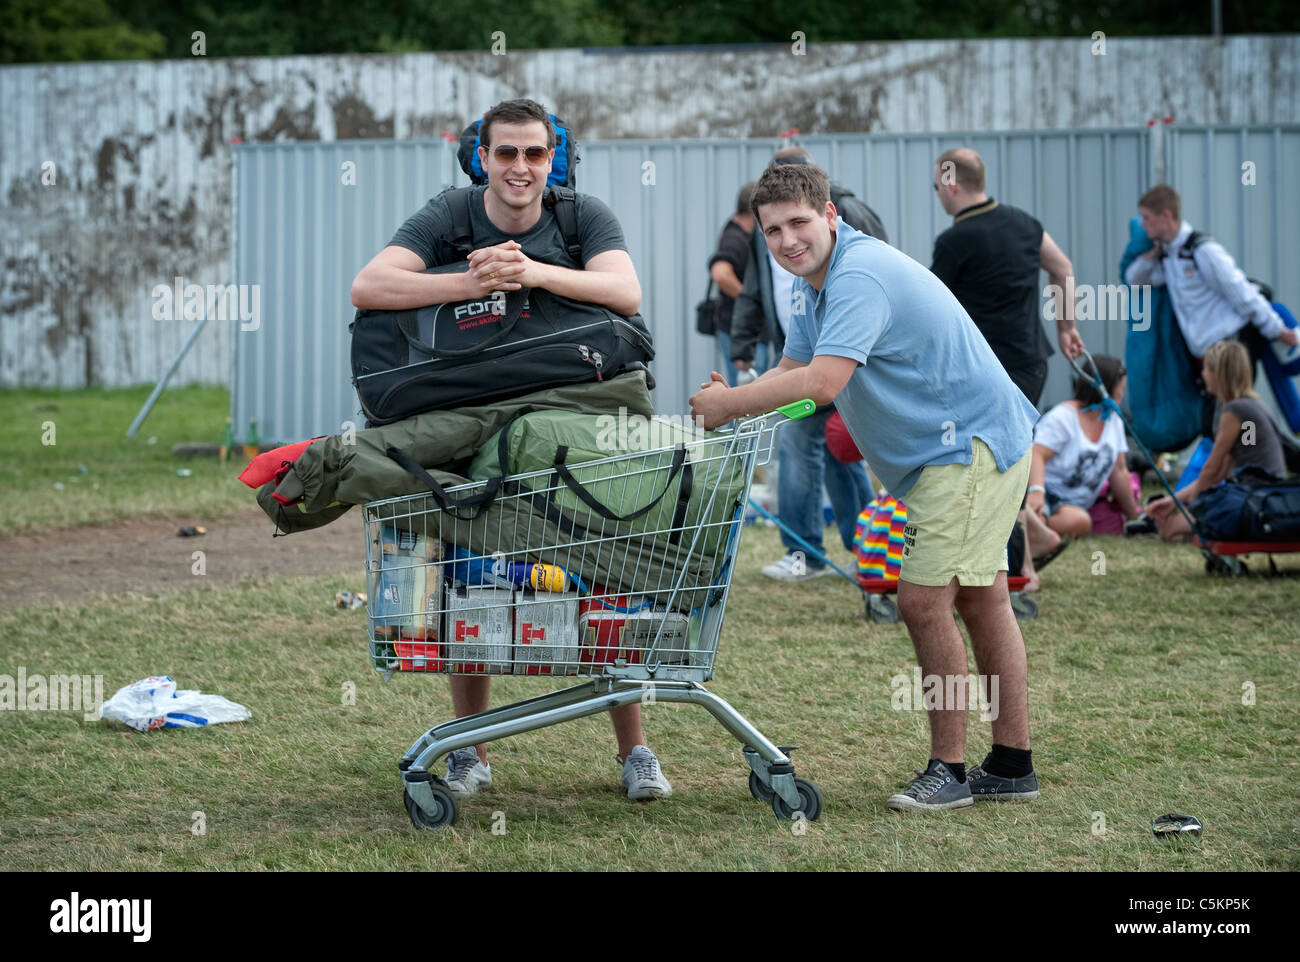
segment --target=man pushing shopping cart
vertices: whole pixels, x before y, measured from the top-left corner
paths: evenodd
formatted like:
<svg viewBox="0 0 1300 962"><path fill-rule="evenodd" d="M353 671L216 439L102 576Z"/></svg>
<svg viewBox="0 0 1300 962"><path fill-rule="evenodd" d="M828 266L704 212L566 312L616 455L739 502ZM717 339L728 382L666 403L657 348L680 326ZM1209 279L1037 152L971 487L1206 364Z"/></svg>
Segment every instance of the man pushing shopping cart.
<svg viewBox="0 0 1300 962"><path fill-rule="evenodd" d="M928 764L904 790L886 800L890 809L931 811L968 807L978 800L1026 800L1038 797L1027 722L1027 670L1025 648L1008 595L1006 545L1026 490L1036 410L1013 383L966 312L934 274L901 252L844 224L830 202L828 177L819 167L769 166L758 182L751 201L758 225L776 261L797 276L792 296L792 325L780 365L749 385L731 389L716 371L690 402L706 429L805 397L823 405L834 401L851 435L878 478L909 507L897 601L924 674L943 677L945 693L959 690L947 680L968 677L965 644L952 616L954 604L968 626L980 675L998 680L992 749L982 763L965 771L966 699L928 709L931 743Z"/></svg>

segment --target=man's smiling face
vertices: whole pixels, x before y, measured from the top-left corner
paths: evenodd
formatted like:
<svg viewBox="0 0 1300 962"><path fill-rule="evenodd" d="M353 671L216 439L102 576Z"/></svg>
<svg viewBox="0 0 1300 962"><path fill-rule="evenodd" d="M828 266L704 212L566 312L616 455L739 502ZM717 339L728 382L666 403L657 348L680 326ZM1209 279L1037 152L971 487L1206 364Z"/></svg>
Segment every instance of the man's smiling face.
<svg viewBox="0 0 1300 962"><path fill-rule="evenodd" d="M789 201L761 205L758 214L765 241L777 262L788 271L807 280L817 289L821 287L834 245L834 227L836 215L833 204L827 203L825 211L819 213L806 202Z"/></svg>
<svg viewBox="0 0 1300 962"><path fill-rule="evenodd" d="M490 131L491 147L479 146L480 161L488 177L488 187L503 205L516 210L521 210L538 203L550 172L554 149L546 149L547 133L545 125L537 121L520 124L513 124L497 121L492 123ZM546 151L544 161L529 162L525 150L540 147ZM500 147L515 147L514 158L506 159L497 154Z"/></svg>

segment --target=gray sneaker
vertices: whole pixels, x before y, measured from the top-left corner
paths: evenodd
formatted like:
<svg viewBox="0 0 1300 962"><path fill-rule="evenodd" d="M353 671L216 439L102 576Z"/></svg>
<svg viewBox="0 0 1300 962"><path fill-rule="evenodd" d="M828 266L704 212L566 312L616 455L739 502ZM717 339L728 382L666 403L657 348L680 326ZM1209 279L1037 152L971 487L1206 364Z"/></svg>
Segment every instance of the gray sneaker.
<svg viewBox="0 0 1300 962"><path fill-rule="evenodd" d="M656 757L646 746L636 746L625 759L616 755L616 759L622 764L621 782L631 800L647 800L670 797L672 790L671 785L662 774Z"/></svg>
<svg viewBox="0 0 1300 962"><path fill-rule="evenodd" d="M467 797L475 794L482 788L490 787L492 783L490 766L480 761L475 748L471 746L451 753L447 756L447 774L445 779L448 790L460 797Z"/></svg>
<svg viewBox="0 0 1300 962"><path fill-rule="evenodd" d="M1026 801L1036 799L1040 796L1036 774L1032 770L1029 775L1017 778L1010 778L999 776L986 772L981 765L975 765L966 775L974 799L978 801Z"/></svg>
<svg viewBox="0 0 1300 962"><path fill-rule="evenodd" d="M923 772L916 772L917 776L903 793L890 796L886 803L888 808L898 811L909 810L935 811L971 807L974 803L969 779L959 784L945 763L936 760Z"/></svg>

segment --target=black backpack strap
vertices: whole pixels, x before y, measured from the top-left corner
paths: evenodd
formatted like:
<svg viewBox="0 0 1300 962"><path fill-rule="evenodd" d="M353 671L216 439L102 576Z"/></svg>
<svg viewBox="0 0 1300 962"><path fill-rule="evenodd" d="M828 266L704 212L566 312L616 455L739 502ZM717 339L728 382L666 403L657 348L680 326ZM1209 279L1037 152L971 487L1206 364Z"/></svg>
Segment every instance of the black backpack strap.
<svg viewBox="0 0 1300 962"><path fill-rule="evenodd" d="M581 242L579 234L576 206L576 194L571 188L560 186L548 186L543 196L543 205L553 213L560 228L568 255L581 267L583 263Z"/></svg>
<svg viewBox="0 0 1300 962"><path fill-rule="evenodd" d="M452 499L440 484L421 465L408 455L389 445L384 453L410 474L425 484L439 507L455 518L467 521L476 519L490 508L502 483L502 478L498 476L488 480L483 490L477 494L460 499ZM459 512L466 509L473 509L473 513L467 517Z"/></svg>
<svg viewBox="0 0 1300 962"><path fill-rule="evenodd" d="M452 227L440 240L450 255L443 263L451 263L466 259L473 248L473 230L470 209L470 198L477 188L471 187L447 188L442 194L448 204L452 218Z"/></svg>

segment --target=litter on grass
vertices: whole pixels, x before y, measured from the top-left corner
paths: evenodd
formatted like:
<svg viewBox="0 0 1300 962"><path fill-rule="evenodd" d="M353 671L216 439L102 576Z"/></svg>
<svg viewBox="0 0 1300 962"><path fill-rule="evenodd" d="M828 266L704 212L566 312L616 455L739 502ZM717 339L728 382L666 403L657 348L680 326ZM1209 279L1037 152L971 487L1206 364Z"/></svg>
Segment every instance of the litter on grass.
<svg viewBox="0 0 1300 962"><path fill-rule="evenodd" d="M335 602L335 606L347 610L353 610L361 607L367 602L367 597L364 593L345 591L341 591L336 594Z"/></svg>
<svg viewBox="0 0 1300 962"><path fill-rule="evenodd" d="M100 715L102 719L118 721L142 733L159 728L196 728L218 723L243 721L251 717L250 710L219 695L203 693L197 690L178 690L176 682L168 676L151 676L120 689L101 706Z"/></svg>

